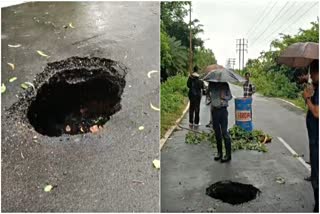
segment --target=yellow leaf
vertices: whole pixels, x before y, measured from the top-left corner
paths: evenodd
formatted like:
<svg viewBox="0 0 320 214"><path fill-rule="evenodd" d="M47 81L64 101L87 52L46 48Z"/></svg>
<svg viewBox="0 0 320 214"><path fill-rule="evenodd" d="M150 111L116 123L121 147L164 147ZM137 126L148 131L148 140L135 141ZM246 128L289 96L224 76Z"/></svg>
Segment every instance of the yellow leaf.
<svg viewBox="0 0 320 214"><path fill-rule="evenodd" d="M15 69L15 65L12 63L7 63L12 69L13 71Z"/></svg>
<svg viewBox="0 0 320 214"><path fill-rule="evenodd" d="M66 133L67 132L70 132L71 130L71 128L68 124L65 128Z"/></svg>
<svg viewBox="0 0 320 214"><path fill-rule="evenodd" d="M8 47L15 48L21 47L21 44L18 44L14 45L8 44Z"/></svg>
<svg viewBox="0 0 320 214"><path fill-rule="evenodd" d="M151 78L151 74L156 73L159 71L153 70L151 71L149 71L147 75L148 75L148 78Z"/></svg>
<svg viewBox="0 0 320 214"><path fill-rule="evenodd" d="M144 126L140 126L139 129L140 131L144 130Z"/></svg>
<svg viewBox="0 0 320 214"><path fill-rule="evenodd" d="M160 109L152 105L154 104L150 103L150 107L154 110L156 111L160 111Z"/></svg>
<svg viewBox="0 0 320 214"><path fill-rule="evenodd" d="M53 188L53 186L51 185L47 185L46 187L45 185L44 191L46 192L50 192Z"/></svg>
<svg viewBox="0 0 320 214"><path fill-rule="evenodd" d="M38 54L47 58L51 57L47 55L41 51L37 50L37 52Z"/></svg>
<svg viewBox="0 0 320 214"><path fill-rule="evenodd" d="M70 24L69 22L69 25L71 28L75 28L73 25L72 21Z"/></svg>
<svg viewBox="0 0 320 214"><path fill-rule="evenodd" d="M9 79L9 82L13 82L18 79L17 78L17 77L13 77Z"/></svg>
<svg viewBox="0 0 320 214"><path fill-rule="evenodd" d="M1 93L4 93L6 91L6 87L5 84L2 83L1 88Z"/></svg>
<svg viewBox="0 0 320 214"><path fill-rule="evenodd" d="M156 169L160 169L160 161L156 159L154 160L153 161L153 165Z"/></svg>

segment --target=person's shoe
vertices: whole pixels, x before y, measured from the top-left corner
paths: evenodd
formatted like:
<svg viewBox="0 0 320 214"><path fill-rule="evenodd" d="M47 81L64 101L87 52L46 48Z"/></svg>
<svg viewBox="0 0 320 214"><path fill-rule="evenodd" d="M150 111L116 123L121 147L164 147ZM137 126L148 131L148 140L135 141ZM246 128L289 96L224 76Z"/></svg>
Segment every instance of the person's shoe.
<svg viewBox="0 0 320 214"><path fill-rule="evenodd" d="M225 157L221 159L221 163L225 163L231 161L231 156L225 156Z"/></svg>
<svg viewBox="0 0 320 214"><path fill-rule="evenodd" d="M215 158L214 156L214 160L217 161L221 160L222 159L222 155L220 154L218 154Z"/></svg>
<svg viewBox="0 0 320 214"><path fill-rule="evenodd" d="M311 179L311 176L306 177L304 179L305 181L309 181L310 183Z"/></svg>
<svg viewBox="0 0 320 214"><path fill-rule="evenodd" d="M211 123L210 123L205 126L208 128L212 127L211 126Z"/></svg>
<svg viewBox="0 0 320 214"><path fill-rule="evenodd" d="M193 123L189 123L189 128L193 129L191 128L193 128Z"/></svg>

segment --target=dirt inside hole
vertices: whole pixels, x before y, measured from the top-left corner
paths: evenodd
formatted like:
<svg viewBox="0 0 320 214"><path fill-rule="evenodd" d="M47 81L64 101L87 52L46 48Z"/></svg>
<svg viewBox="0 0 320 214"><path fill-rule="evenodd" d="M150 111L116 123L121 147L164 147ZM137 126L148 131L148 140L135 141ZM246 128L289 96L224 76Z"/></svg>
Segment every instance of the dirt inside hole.
<svg viewBox="0 0 320 214"><path fill-rule="evenodd" d="M93 132L91 128L102 128L105 123L110 119L110 117L121 109L121 97L125 84L125 71L121 76L114 68L114 64L110 65L111 62L97 59L92 60L87 58L75 58L66 62L66 70L61 67L64 63L53 64L48 68L56 69L58 65L59 69L38 88L36 95L32 100L27 111L27 118L36 131L44 135L51 136L60 136L63 134L68 134L72 135Z"/></svg>
<svg viewBox="0 0 320 214"><path fill-rule="evenodd" d="M226 180L227 181L220 181L213 184L209 186L206 190L206 194L211 197L233 205L241 204L252 200L256 198L261 192L260 190L252 185L239 183Z"/></svg>

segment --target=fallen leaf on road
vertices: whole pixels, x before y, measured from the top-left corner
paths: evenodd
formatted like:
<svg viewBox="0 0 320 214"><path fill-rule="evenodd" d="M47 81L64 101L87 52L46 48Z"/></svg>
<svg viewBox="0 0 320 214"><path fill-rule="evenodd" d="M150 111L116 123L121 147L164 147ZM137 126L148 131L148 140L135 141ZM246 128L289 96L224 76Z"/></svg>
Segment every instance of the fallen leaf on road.
<svg viewBox="0 0 320 214"><path fill-rule="evenodd" d="M38 54L47 58L51 57L47 55L46 54L39 50L37 50L37 52Z"/></svg>
<svg viewBox="0 0 320 214"><path fill-rule="evenodd" d="M80 127L80 131L84 133L84 130L82 126Z"/></svg>
<svg viewBox="0 0 320 214"><path fill-rule="evenodd" d="M156 159L154 160L153 161L153 165L156 169L160 169L160 161Z"/></svg>
<svg viewBox="0 0 320 214"><path fill-rule="evenodd" d="M160 111L160 109L152 105L154 104L150 103L150 107L154 110L156 111Z"/></svg>
<svg viewBox="0 0 320 214"><path fill-rule="evenodd" d="M297 154L293 154L293 157L297 158L301 157L305 157L304 156L302 153L301 155Z"/></svg>
<svg viewBox="0 0 320 214"><path fill-rule="evenodd" d="M70 132L71 130L71 128L68 124L65 128L66 133L67 132Z"/></svg>
<svg viewBox="0 0 320 214"><path fill-rule="evenodd" d="M140 126L139 129L140 131L144 130L144 126Z"/></svg>
<svg viewBox="0 0 320 214"><path fill-rule="evenodd" d="M149 79L150 77L151 79L151 74L156 73L159 71L153 70L151 71L149 71L147 75Z"/></svg>
<svg viewBox="0 0 320 214"><path fill-rule="evenodd" d="M27 89L29 86L27 84L23 83L20 85L23 89Z"/></svg>
<svg viewBox="0 0 320 214"><path fill-rule="evenodd" d="M46 187L45 185L44 191L46 192L50 192L53 188L53 186L51 185L47 185Z"/></svg>
<svg viewBox="0 0 320 214"><path fill-rule="evenodd" d="M144 182L143 182L139 180L134 180L131 182L136 183L143 184L144 186Z"/></svg>
<svg viewBox="0 0 320 214"><path fill-rule="evenodd" d="M73 25L72 21L70 24L69 22L69 25L71 28L75 28Z"/></svg>
<svg viewBox="0 0 320 214"><path fill-rule="evenodd" d="M280 184L284 184L285 183L285 179L279 176L280 177L276 177L276 182Z"/></svg>
<svg viewBox="0 0 320 214"><path fill-rule="evenodd" d="M13 77L9 79L9 82L13 82L18 79L17 78L17 77Z"/></svg>
<svg viewBox="0 0 320 214"><path fill-rule="evenodd" d="M7 63L11 68L13 71L15 69L15 65L12 63Z"/></svg>
<svg viewBox="0 0 320 214"><path fill-rule="evenodd" d="M23 153L21 151L21 156L23 160L24 158Z"/></svg>
<svg viewBox="0 0 320 214"><path fill-rule="evenodd" d="M18 44L14 45L8 44L8 47L15 48L21 47L21 44Z"/></svg>
<svg viewBox="0 0 320 214"><path fill-rule="evenodd" d="M2 83L1 88L1 93L4 93L6 91L6 87L4 83Z"/></svg>
<svg viewBox="0 0 320 214"><path fill-rule="evenodd" d="M95 133L99 132L100 129L99 128L97 125L93 125L95 126L90 127L90 131L93 133Z"/></svg>

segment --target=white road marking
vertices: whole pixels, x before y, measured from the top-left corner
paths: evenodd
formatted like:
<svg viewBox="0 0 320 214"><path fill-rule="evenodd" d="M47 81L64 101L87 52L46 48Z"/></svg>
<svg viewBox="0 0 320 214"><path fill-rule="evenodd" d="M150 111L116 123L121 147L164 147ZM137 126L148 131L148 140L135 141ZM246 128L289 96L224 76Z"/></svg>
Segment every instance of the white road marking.
<svg viewBox="0 0 320 214"><path fill-rule="evenodd" d="M295 107L303 110L302 108L286 100L279 98L275 98L277 99L287 103Z"/></svg>
<svg viewBox="0 0 320 214"><path fill-rule="evenodd" d="M298 155L289 145L289 144L286 143L281 137L277 137L280 142L293 154L291 155L295 155L299 156ZM311 170L310 164L309 166L301 157L297 157L298 161L299 160L310 172Z"/></svg>

